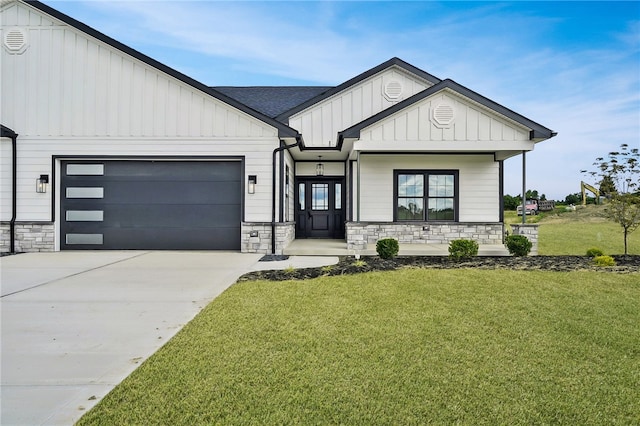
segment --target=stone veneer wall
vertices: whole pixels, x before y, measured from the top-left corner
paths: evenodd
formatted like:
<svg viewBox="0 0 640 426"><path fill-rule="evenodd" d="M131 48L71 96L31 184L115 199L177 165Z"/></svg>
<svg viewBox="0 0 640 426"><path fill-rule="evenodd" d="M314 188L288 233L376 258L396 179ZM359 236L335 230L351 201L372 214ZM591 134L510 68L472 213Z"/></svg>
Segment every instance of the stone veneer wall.
<svg viewBox="0 0 640 426"><path fill-rule="evenodd" d="M241 251L245 253L258 253L271 254L271 232L272 228L271 223L242 223ZM283 254L283 250L295 237L295 222L288 222L286 223L277 223L275 227L275 241L276 247L275 254L279 255ZM252 237L250 232L257 232L257 236Z"/></svg>
<svg viewBox="0 0 640 426"><path fill-rule="evenodd" d="M530 252L532 256L538 255L538 224L511 224L511 228L513 232L513 235L523 235L527 237L532 244L532 248Z"/></svg>
<svg viewBox="0 0 640 426"><path fill-rule="evenodd" d="M347 244L347 250L362 250L367 248L369 243L375 245L378 240L384 238L396 238L400 243L419 244L448 244L451 240L462 239L471 239L481 244L503 244L503 223L454 223L438 224L421 222L417 223L396 223L382 222L378 223L356 222L349 222L346 224Z"/></svg>
<svg viewBox="0 0 640 426"><path fill-rule="evenodd" d="M31 252L54 251L55 247L55 230L53 222L15 222L15 252ZM10 222L3 222L0 226L0 250L3 252L9 252L10 248Z"/></svg>

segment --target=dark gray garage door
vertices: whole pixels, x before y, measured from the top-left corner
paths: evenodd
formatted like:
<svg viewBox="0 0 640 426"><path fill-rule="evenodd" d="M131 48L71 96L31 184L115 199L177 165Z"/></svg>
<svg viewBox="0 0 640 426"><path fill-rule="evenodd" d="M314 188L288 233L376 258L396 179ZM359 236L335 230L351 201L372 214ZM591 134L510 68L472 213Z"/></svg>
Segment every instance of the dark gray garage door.
<svg viewBox="0 0 640 426"><path fill-rule="evenodd" d="M242 180L242 162L235 161L63 161L62 165L61 224L61 249L146 249L199 250L203 249L240 250L240 239Z"/></svg>

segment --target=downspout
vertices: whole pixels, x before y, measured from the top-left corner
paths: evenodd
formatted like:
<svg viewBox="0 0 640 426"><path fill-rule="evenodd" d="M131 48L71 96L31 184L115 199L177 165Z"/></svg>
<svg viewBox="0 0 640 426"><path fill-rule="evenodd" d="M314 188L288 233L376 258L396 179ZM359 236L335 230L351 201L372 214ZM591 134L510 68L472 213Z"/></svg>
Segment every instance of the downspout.
<svg viewBox="0 0 640 426"><path fill-rule="evenodd" d="M286 145L284 141L280 139L280 146L273 151L272 164L272 209L271 232L271 238L272 254L275 254L275 237L276 215L276 180L277 154L285 150L287 150L301 145L301 139L298 135L296 138L296 143L290 145Z"/></svg>
<svg viewBox="0 0 640 426"><path fill-rule="evenodd" d="M2 130L1 137L9 137L12 142L12 215L10 221L10 253L15 254L15 226L17 215L17 140L18 134L12 130L2 125L1 132Z"/></svg>

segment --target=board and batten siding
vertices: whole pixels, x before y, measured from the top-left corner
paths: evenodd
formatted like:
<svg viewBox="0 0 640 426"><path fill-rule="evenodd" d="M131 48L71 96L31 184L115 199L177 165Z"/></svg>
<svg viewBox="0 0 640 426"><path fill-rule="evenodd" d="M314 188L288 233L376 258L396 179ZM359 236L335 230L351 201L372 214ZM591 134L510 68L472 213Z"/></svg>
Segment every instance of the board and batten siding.
<svg viewBox="0 0 640 426"><path fill-rule="evenodd" d="M351 87L296 114L289 118L289 125L304 134L306 147L321 147L336 146L337 133L429 87L429 83L405 72L397 67L392 67L382 72L368 78ZM385 96L385 85L392 81L399 82L402 88L401 94L396 99L391 99Z"/></svg>
<svg viewBox="0 0 640 426"><path fill-rule="evenodd" d="M35 180L41 174L53 175L52 156L94 156L172 157L189 156L243 156L245 160L245 174L258 174L256 193L245 197L245 221L271 221L268 205L271 199L271 153L279 143L277 129L165 73L23 3L14 2L4 6L0 13L0 36L10 28L18 27L27 31L28 48L20 54L11 54L0 46L1 100L2 124L18 132L18 221L46 221L51 219L51 190L45 194L35 194ZM11 196L5 183L10 181L10 141L2 139L1 180L2 221L10 220L11 210L4 207Z"/></svg>
<svg viewBox="0 0 640 426"><path fill-rule="evenodd" d="M465 99L446 93L439 92L384 119L377 123L362 130L360 134L360 141L529 141L529 130ZM439 126L432 120L432 110L439 105L447 105L453 107L455 118L449 126Z"/></svg>
<svg viewBox="0 0 640 426"><path fill-rule="evenodd" d="M492 155L430 155L426 154L400 155L388 155L360 154L360 210L360 222L392 222L395 205L394 196L394 170L459 170L459 222L499 222L499 163L494 160ZM357 196L357 188L354 188L354 196ZM354 198L354 209L358 209ZM354 220L358 213L354 211Z"/></svg>

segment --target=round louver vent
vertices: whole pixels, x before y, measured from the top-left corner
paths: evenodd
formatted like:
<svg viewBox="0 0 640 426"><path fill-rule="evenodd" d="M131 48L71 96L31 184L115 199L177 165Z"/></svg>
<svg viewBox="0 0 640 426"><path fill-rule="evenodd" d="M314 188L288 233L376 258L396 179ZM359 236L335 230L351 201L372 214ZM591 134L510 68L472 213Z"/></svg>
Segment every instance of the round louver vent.
<svg viewBox="0 0 640 426"><path fill-rule="evenodd" d="M432 121L439 127L447 127L453 123L455 116L455 108L451 105L445 104L441 104L436 106L432 110Z"/></svg>
<svg viewBox="0 0 640 426"><path fill-rule="evenodd" d="M390 100L396 100L400 98L402 94L403 89L402 85L399 81L393 80L387 83L384 88L384 95Z"/></svg>
<svg viewBox="0 0 640 426"><path fill-rule="evenodd" d="M4 45L6 49L9 53L18 54L24 52L27 46L27 33L24 29L20 28L11 28L6 31L4 37Z"/></svg>

